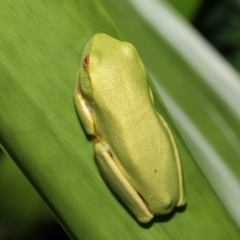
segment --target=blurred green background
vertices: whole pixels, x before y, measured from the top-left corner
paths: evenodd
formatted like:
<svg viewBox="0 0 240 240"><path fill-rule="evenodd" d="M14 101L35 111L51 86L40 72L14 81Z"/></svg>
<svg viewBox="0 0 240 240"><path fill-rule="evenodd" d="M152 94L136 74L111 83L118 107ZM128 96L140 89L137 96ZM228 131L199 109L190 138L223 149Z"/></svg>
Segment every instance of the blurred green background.
<svg viewBox="0 0 240 240"><path fill-rule="evenodd" d="M79 10L71 13L70 1L50 1L53 8L56 7L56 11L64 9L74 25L78 18L92 27L94 32L104 31L91 17L84 19L81 14L83 10L91 12L94 4L100 9L101 14L109 15L109 21L119 29L123 37L133 43L137 48L157 89L160 93L167 108L181 136L206 178L229 213L229 225L240 225L240 212L233 207L238 204L240 180L240 134L239 121L240 117L238 83L239 77L237 72L240 68L240 47L239 43L240 31L240 4L239 0L223 1L213 1L191 0L178 1L174 0L164 1L149 1L148 5L161 3L159 15L162 19L153 18L158 15L152 14L151 18L144 14L144 5L146 1L123 1L119 2L107 0L93 2L89 4L85 1L74 1ZM10 140L6 140L2 126L0 140L5 149L0 151L0 239L69 239L66 233L56 221L53 215L31 184L7 154ZM35 22L39 21L37 16L31 14L34 7L53 25L59 21L64 21L64 17L57 14L50 19L46 8L39 6L44 3L25 1L25 6L8 1L0 4L1 12L4 17L0 20L6 25L21 25L20 20L13 16L8 18L7 12L12 11L23 18L29 16L30 23L26 32L30 34L30 28L35 28ZM62 35L65 33L58 32L60 38L76 38L77 33L68 33L67 37ZM11 46L1 45L2 49L8 47L8 50L0 50L6 55L11 53ZM6 70L7 60L2 56L2 69ZM81 44L70 47L80 52L82 48ZM34 36L36 44L41 41L41 34ZM168 78L160 84L154 78ZM6 119L0 117L0 125L5 126ZM1 33L1 37L11 32L3 29ZM160 73L155 70L164 65ZM170 235L166 234L165 239L174 238ZM164 50L168 49L169 53L165 55ZM236 226L232 226L235 231L237 236ZM160 46L158 40L163 39ZM89 239L86 235L81 239ZM66 58L66 65L70 64ZM29 175L24 168L25 175ZM206 39L211 45L205 43ZM131 9L135 6L135 12ZM198 192L201 196L201 188ZM163 58L158 59L163 54ZM166 22L162 22L164 18Z"/></svg>

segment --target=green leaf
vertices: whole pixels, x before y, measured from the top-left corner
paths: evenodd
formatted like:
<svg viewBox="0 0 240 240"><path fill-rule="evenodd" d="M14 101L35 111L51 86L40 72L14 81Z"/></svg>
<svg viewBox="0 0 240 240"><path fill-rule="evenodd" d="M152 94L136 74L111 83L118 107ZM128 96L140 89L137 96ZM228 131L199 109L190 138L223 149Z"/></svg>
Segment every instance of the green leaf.
<svg viewBox="0 0 240 240"><path fill-rule="evenodd" d="M76 114L73 102L73 91L82 48L92 35L98 32L103 32L122 40L122 36L106 11L98 1L36 1L24 0L20 2L0 1L0 12L2 19L0 31L1 60L0 69L1 74L0 87L0 142L43 197L67 232L74 239L158 239L180 239L223 239L227 238L234 239L239 239L239 230L219 200L193 160L186 147L175 130L174 132L183 164L188 206L165 217L157 217L154 222L145 226L138 224L134 218L124 207L108 188L101 177L95 163L92 145L86 136ZM159 72L162 78L180 80L187 76L198 80L198 74L188 67L185 62L166 41L162 43L169 47L161 55L161 63L168 62L163 73ZM168 116L155 91L155 95L158 111ZM156 41L156 36L146 23L142 26L149 30L152 41ZM131 9L127 5L125 14ZM149 60L148 65L153 62Z"/></svg>
<svg viewBox="0 0 240 240"><path fill-rule="evenodd" d="M193 19L200 5L203 1L201 0L185 0L181 1L175 0L169 0L170 3L186 18L190 20Z"/></svg>
<svg viewBox="0 0 240 240"><path fill-rule="evenodd" d="M53 217L42 200L39 196L35 190L16 165L7 155L2 152L0 147L0 190L1 194L0 203L0 235L1 239L23 239L27 234L30 231L43 221L49 221L53 220Z"/></svg>

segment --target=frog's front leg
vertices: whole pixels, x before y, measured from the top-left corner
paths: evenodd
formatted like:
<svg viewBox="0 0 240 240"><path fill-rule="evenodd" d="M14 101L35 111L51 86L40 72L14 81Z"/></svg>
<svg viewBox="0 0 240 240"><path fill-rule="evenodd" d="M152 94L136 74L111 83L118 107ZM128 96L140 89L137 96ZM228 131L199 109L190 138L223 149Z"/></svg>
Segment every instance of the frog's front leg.
<svg viewBox="0 0 240 240"><path fill-rule="evenodd" d="M153 216L148 209L142 199L132 186L124 176L116 164L113 158L109 148L107 144L101 142L95 143L95 151L98 165L101 172L107 182L110 186L127 206L132 212L140 222L149 222L153 217Z"/></svg>
<svg viewBox="0 0 240 240"><path fill-rule="evenodd" d="M77 78L76 82L74 95L75 101L76 109L80 118L84 128L87 133L91 135L95 135L94 122L91 105L87 98L86 98L81 90L79 82L79 70L78 70L76 79Z"/></svg>

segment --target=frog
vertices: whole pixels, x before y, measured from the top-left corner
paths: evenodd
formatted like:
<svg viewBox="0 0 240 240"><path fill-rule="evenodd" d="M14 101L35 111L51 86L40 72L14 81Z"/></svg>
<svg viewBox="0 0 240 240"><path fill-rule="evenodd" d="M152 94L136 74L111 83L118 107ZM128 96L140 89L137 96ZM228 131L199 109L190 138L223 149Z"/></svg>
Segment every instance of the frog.
<svg viewBox="0 0 240 240"><path fill-rule="evenodd" d="M76 83L74 93L74 100L78 116L87 134L91 136L97 164L101 174L108 185L134 215L139 222L146 223L152 220L154 216L167 214L175 208L186 204L186 200L183 181L183 175L180 156L177 145L169 125L161 114L156 110L154 100L153 91L149 83L149 77L141 59L136 49L131 43L119 40L104 33L97 33L87 42L82 52L81 64L77 72Z"/></svg>

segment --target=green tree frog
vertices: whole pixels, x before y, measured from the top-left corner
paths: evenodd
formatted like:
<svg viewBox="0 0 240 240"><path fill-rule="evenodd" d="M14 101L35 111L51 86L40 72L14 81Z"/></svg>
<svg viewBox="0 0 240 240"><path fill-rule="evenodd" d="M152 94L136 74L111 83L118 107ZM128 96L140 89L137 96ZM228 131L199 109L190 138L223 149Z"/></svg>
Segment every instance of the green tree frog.
<svg viewBox="0 0 240 240"><path fill-rule="evenodd" d="M154 108L154 101L151 89L148 83L147 73L139 56L134 46L129 43L120 41L100 32L94 36L85 46L82 55L82 63L78 71L74 96L77 112L84 128L87 133L93 136L94 148L99 169L106 181L141 223L148 222L156 215L169 213L175 206L181 206L185 204L185 196L183 186L183 179L179 154L173 135L166 121Z"/></svg>

